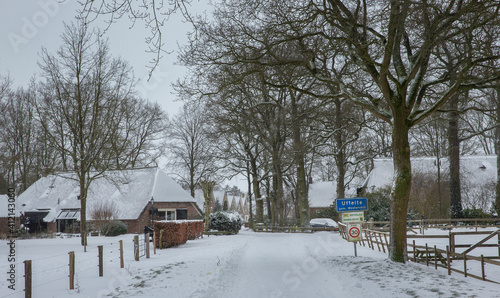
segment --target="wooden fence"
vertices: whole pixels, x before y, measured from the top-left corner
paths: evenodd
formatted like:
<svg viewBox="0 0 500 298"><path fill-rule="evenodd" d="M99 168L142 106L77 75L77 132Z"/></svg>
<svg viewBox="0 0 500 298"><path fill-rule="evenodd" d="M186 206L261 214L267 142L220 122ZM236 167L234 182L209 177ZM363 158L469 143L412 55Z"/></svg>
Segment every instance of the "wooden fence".
<svg viewBox="0 0 500 298"><path fill-rule="evenodd" d="M308 227L286 226L275 226L259 225L255 225L254 229L254 232L260 232L283 233L312 233L316 231L339 231L339 228L333 227Z"/></svg>
<svg viewBox="0 0 500 298"><path fill-rule="evenodd" d="M495 280L486 278L485 264L500 266L500 262L494 259L500 259L500 229L495 231L475 232L454 232L450 231L448 235L408 235L408 239L417 238L445 238L449 239L449 245L446 246L446 250L438 249L435 245L430 248L426 242L425 246L415 244L415 240L410 244L407 243L407 249L408 259L420 263L424 263L428 266L434 266L436 270L439 267L446 268L450 276L452 271L462 274L466 277L471 277L482 280L500 284L500 279ZM389 252L389 238L390 236L388 232L374 230L363 228L361 244L370 248L384 253ZM498 247L498 256L473 256L468 253L479 247ZM476 243L464 243L456 244L456 237L466 235L488 235ZM469 260L479 262L481 273L480 275L470 273L468 269ZM342 238L347 239L347 228L345 224L339 224L339 231ZM451 266L453 261L458 261L463 262L463 270ZM488 244L485 242L495 237L498 239L498 244ZM456 253L456 248L468 248L461 253Z"/></svg>
<svg viewBox="0 0 500 298"><path fill-rule="evenodd" d="M412 244L408 244L409 249L408 252L408 258L414 262L424 263L428 266L434 265L435 269L439 267L448 269L447 270L450 276L452 271L462 274L466 277L471 277L482 280L500 284L500 279L494 280L486 278L485 264L489 264L497 266L500 266L500 262L492 259L499 259L500 256L493 256L485 257L482 253L480 257L468 255L468 253L477 247L486 247L480 244L490 239L491 235L500 235L499 230L492 233L487 237L475 244L470 246L467 250L462 253L458 253L452 252L449 245L446 246L446 250L436 248L436 245L430 248L427 244L424 246L417 246L414 239ZM481 273L480 275L473 274L468 271L468 261L476 261L480 263ZM463 262L463 270L451 266L453 261L459 261Z"/></svg>
<svg viewBox="0 0 500 298"><path fill-rule="evenodd" d="M305 227L285 226L273 226L255 225L254 230L256 232L261 232L282 233L310 233L314 232L314 229L310 227Z"/></svg>
<svg viewBox="0 0 500 298"><path fill-rule="evenodd" d="M18 295L24 292L24 297L28 298L32 297L33 289L51 283L66 280L68 281L68 290L75 290L76 274L89 270L96 270L96 276L100 277L104 276L104 245L98 245L96 253L97 257L97 261L95 261L95 257L91 252L88 257L82 260L75 257L75 251L70 251L67 253L68 257L68 261L64 266L58 265L40 272L40 268L36 266L39 261L54 258L63 258L65 254L52 256L46 258L23 261L24 265L24 288L20 290L10 293L1 293L4 294L9 294L6 296ZM68 274L62 277L54 276L52 279L41 284L34 284L33 281L36 281L39 276L48 272L57 271L63 267L68 267ZM134 236L134 256L138 261L137 257L141 248L138 245L145 246L145 254L148 259L149 255L149 241L143 241L139 242L139 235ZM123 240L119 240L119 260L120 268L124 269L124 259ZM111 255L113 248L111 245ZM87 251L85 248L85 255Z"/></svg>
<svg viewBox="0 0 500 298"><path fill-rule="evenodd" d="M484 218L476 218L474 219L431 219L409 220L407 221L409 229L419 230L421 234L425 234L426 230L435 228L442 229L451 229L461 227L474 228L478 232L478 228L493 227L500 225L500 219ZM376 230L387 231L390 229L390 221L366 221L362 227Z"/></svg>

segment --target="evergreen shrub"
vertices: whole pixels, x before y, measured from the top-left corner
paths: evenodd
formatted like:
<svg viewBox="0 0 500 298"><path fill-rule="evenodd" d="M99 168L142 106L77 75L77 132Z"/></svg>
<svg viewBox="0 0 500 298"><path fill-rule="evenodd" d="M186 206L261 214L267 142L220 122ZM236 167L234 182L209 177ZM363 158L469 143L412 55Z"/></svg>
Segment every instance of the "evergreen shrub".
<svg viewBox="0 0 500 298"><path fill-rule="evenodd" d="M128 233L127 232L127 226L121 221L109 221L103 225L101 229L101 233L105 236L116 236L124 234Z"/></svg>
<svg viewBox="0 0 500 298"><path fill-rule="evenodd" d="M209 227L211 230L224 231L229 231L237 234L241 228L243 224L243 220L241 216L237 212L231 211L218 211L210 214L209 221Z"/></svg>

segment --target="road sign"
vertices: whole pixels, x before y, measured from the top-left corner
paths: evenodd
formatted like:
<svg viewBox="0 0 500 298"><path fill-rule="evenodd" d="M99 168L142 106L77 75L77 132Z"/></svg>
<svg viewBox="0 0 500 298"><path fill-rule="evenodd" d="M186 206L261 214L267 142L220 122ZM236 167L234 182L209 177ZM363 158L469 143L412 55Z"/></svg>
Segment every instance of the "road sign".
<svg viewBox="0 0 500 298"><path fill-rule="evenodd" d="M355 197L357 198L350 198L336 199L336 208L337 212L346 212L359 211L363 211L368 210L368 198L364 197L358 198L360 197Z"/></svg>
<svg viewBox="0 0 500 298"><path fill-rule="evenodd" d="M364 212L362 211L360 212L348 212L342 213L342 222L347 224L352 223L359 223L364 221Z"/></svg>
<svg viewBox="0 0 500 298"><path fill-rule="evenodd" d="M360 224L357 224L353 225L349 225L347 226L348 230L348 240L349 242L353 242L362 241L361 226Z"/></svg>

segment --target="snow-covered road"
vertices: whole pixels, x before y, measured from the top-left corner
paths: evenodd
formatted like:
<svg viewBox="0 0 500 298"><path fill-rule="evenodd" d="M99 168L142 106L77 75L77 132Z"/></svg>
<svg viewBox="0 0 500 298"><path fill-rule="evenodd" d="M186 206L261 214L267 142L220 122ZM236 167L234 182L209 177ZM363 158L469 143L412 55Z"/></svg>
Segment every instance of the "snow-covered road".
<svg viewBox="0 0 500 298"><path fill-rule="evenodd" d="M354 257L354 246L341 238L338 233L322 232L311 234L282 234L254 233L250 231L243 231L237 236L213 236L193 241L182 247L163 251L148 262L161 263L155 267L168 266L171 270L142 280L144 283L139 290L136 283L120 289L119 297L148 295L162 297L172 295L176 297L500 297L500 286L461 277L457 275L449 277L444 270L435 270L421 265L411 264L397 264L387 260L387 255L358 246L358 257ZM143 276L152 270L144 265L132 271L134 276Z"/></svg>
<svg viewBox="0 0 500 298"><path fill-rule="evenodd" d="M82 252L78 239L56 239L18 240L19 267L23 259L33 259L34 269L33 297L234 297L432 297L500 297L500 285L463 277L455 273L448 277L446 270L411 263L401 264L388 261L387 255L358 245L358 256L354 257L354 245L343 240L336 232L317 232L313 234L286 234L256 233L244 229L236 236L206 236L175 248L160 250L149 259L141 258L139 262L133 260L132 235L124 235L117 237L90 237L88 252ZM67 251L75 250L77 259L76 290L68 290L67 271ZM97 277L97 264L96 251L97 245L104 245L105 257L104 277ZM14 292L2 289L7 284L5 280L0 280L0 297L25 297L21 287ZM121 239L125 242L125 269L119 269L117 242ZM7 268L6 258L1 258L0 268ZM23 279L20 271L17 285L22 285ZM7 245L1 245L0 252L5 253Z"/></svg>

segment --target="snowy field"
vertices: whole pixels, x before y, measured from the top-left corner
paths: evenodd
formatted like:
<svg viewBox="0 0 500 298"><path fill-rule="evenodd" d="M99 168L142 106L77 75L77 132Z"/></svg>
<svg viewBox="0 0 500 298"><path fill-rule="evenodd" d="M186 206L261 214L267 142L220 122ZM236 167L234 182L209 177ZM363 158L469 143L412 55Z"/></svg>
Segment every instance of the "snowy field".
<svg viewBox="0 0 500 298"><path fill-rule="evenodd" d="M184 245L151 253L151 259L142 258L137 262L133 260L133 234L116 237L89 237L87 252L83 252L79 238L60 238L16 241L16 290L8 290L8 246L6 240L0 240L0 269L3 277L0 281L0 297L24 297L24 260L31 259L33 268L33 297L343 297L500 297L500 285L485 282L470 278L466 278L454 272L449 277L446 270L411 263L401 264L388 261L386 254L357 245L358 257L354 257L354 246L341 238L337 232L317 232L313 234L282 234L256 233L243 229L238 236L212 236L190 241ZM75 251L76 259L75 290L69 290L68 267L68 251ZM98 277L97 245L104 245L104 277ZM119 253L119 239L124 241L125 268L120 270Z"/></svg>

